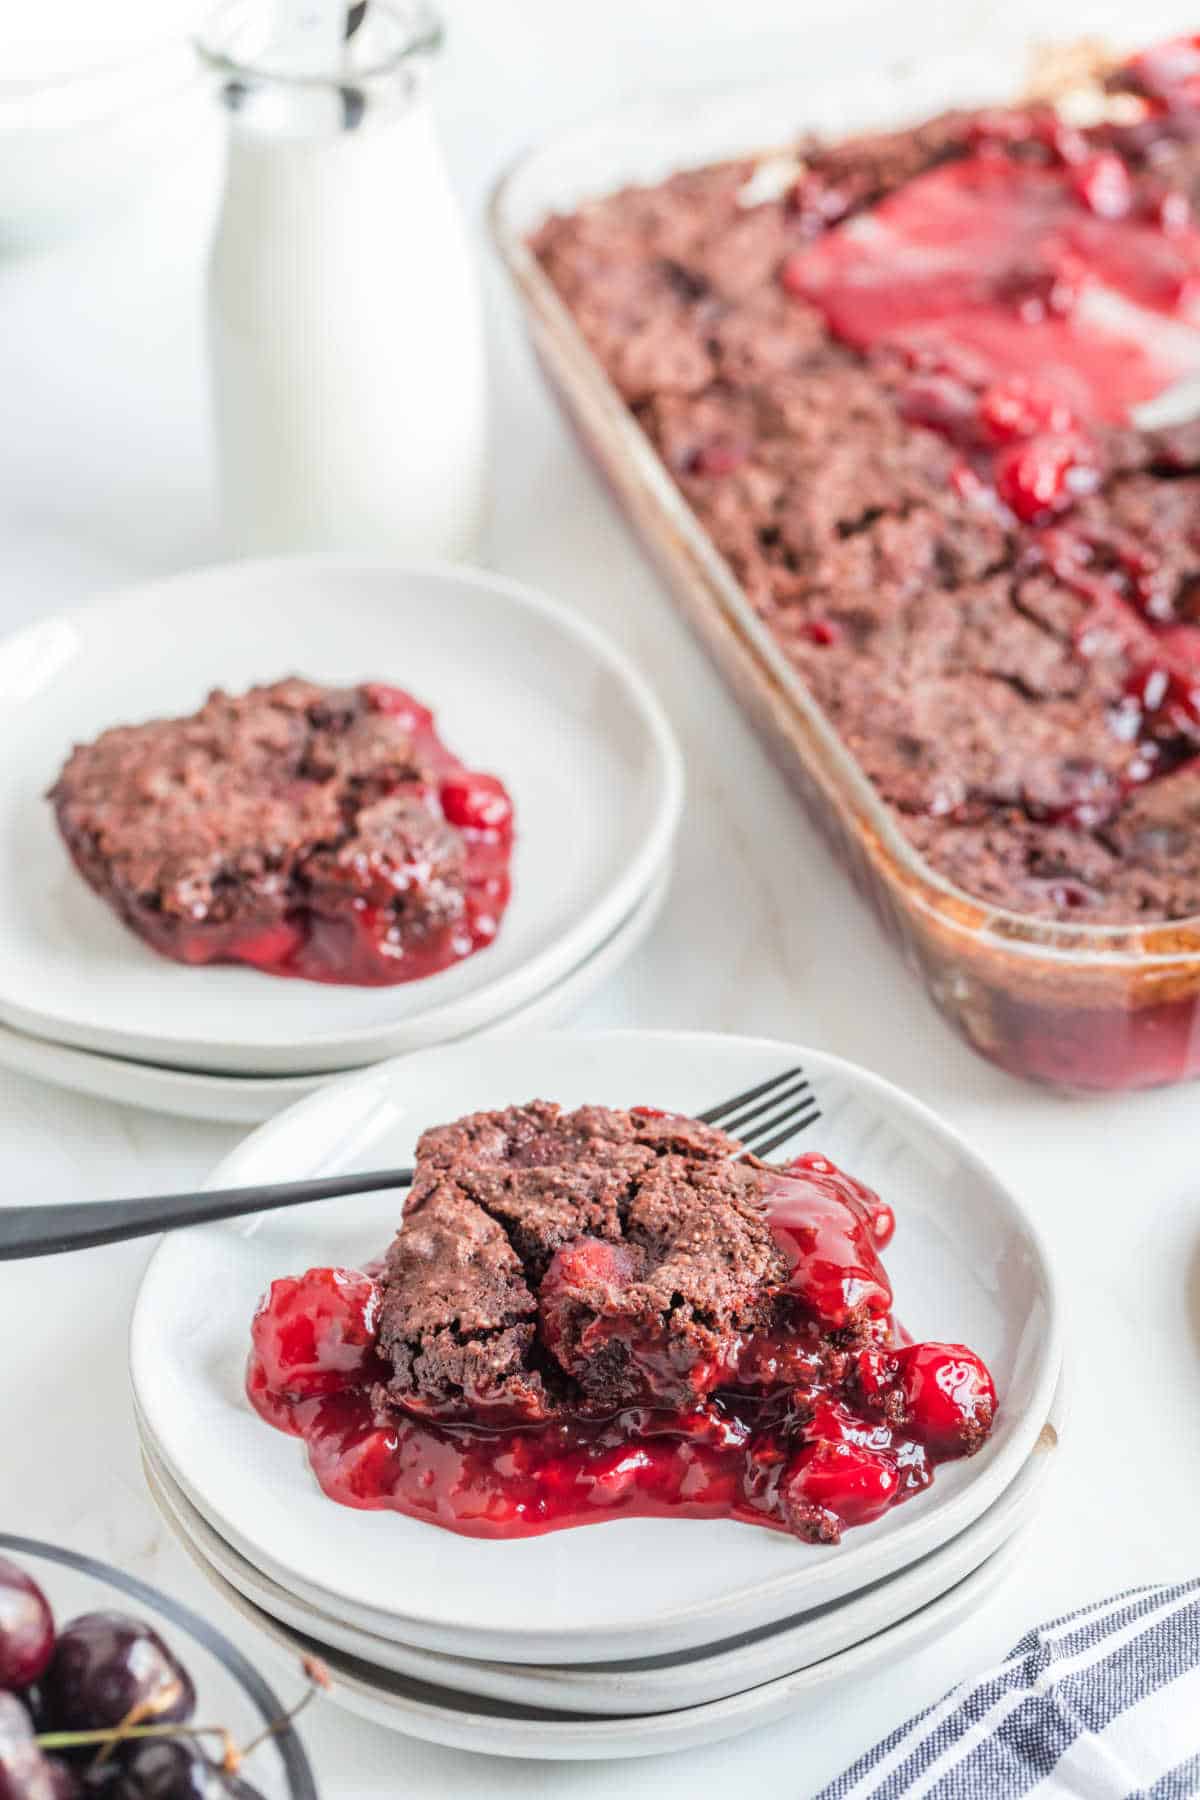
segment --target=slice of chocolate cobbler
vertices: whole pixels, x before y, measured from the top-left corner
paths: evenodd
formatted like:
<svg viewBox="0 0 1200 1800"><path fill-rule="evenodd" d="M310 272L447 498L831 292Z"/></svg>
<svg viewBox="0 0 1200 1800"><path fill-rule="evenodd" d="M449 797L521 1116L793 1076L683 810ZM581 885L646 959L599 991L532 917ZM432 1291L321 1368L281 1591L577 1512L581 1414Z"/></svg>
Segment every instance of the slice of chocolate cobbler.
<svg viewBox="0 0 1200 1800"><path fill-rule="evenodd" d="M483 1114L425 1133L418 1148L417 1177L381 1282L380 1350L394 1367L386 1398L425 1416L548 1419L565 1409L593 1415L640 1403L678 1407L701 1397L718 1383L742 1338L768 1322L773 1294L786 1279L786 1263L771 1234L756 1169L730 1159L737 1146L721 1133L689 1121L589 1107L568 1113L543 1102L497 1114Z"/></svg>
<svg viewBox="0 0 1200 1800"><path fill-rule="evenodd" d="M397 1236L377 1272L324 1268L274 1281L254 1320L246 1392L264 1419L304 1439L314 1473L327 1495L349 1506L395 1510L469 1535L507 1538L624 1516L734 1517L826 1543L928 1485L937 1462L979 1450L995 1419L996 1389L980 1357L959 1344L912 1343L893 1320L891 1289L879 1255L893 1232L892 1211L874 1194L816 1153L777 1169L742 1156L734 1139L678 1114L533 1102L431 1129L419 1141L413 1186Z"/></svg>
<svg viewBox="0 0 1200 1800"><path fill-rule="evenodd" d="M374 682L340 690L293 678L233 696L216 690L193 715L116 727L74 750L49 795L67 848L89 885L153 949L185 963L240 962L276 974L363 985L391 984L432 974L492 942L508 900L512 805L497 778L467 770L438 738L430 711L403 691Z"/></svg>

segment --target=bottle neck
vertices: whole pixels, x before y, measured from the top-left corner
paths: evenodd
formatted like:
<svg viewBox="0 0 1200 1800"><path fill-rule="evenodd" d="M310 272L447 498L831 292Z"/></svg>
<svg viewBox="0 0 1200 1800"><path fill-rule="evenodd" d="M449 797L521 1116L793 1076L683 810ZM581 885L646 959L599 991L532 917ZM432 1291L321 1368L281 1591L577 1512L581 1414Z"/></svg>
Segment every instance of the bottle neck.
<svg viewBox="0 0 1200 1800"><path fill-rule="evenodd" d="M442 37L440 23L421 0L372 0L340 8L336 2L315 12L309 0L298 0L293 6L269 7L260 0L238 0L219 11L199 52L215 77L220 101L241 133L301 140L362 131L399 118L413 109L424 94Z"/></svg>

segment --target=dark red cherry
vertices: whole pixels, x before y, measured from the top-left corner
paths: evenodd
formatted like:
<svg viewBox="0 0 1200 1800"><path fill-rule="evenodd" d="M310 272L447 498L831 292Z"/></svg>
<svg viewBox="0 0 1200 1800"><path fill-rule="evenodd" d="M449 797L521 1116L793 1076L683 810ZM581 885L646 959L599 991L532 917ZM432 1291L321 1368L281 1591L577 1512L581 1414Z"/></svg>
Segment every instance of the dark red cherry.
<svg viewBox="0 0 1200 1800"><path fill-rule="evenodd" d="M1073 429L1074 421L1070 408L1050 390L1027 377L1015 376L1003 382L998 382L985 389L979 400L979 420L982 433L991 446L996 447L1028 439L1042 432L1062 433Z"/></svg>
<svg viewBox="0 0 1200 1800"><path fill-rule="evenodd" d="M440 796L443 813L448 823L463 829L494 832L506 832L512 823L512 803L503 784L491 775L464 771L447 779L441 786Z"/></svg>
<svg viewBox="0 0 1200 1800"><path fill-rule="evenodd" d="M17 1696L8 1692L0 1692L0 1800L58 1800L58 1790L47 1759L35 1741L33 1725L28 1713Z"/></svg>
<svg viewBox="0 0 1200 1800"><path fill-rule="evenodd" d="M1096 486L1098 475L1088 442L1077 432L1049 432L1014 443L997 454L994 472L997 491L1014 514L1025 523L1046 522Z"/></svg>
<svg viewBox="0 0 1200 1800"><path fill-rule="evenodd" d="M46 1761L50 1772L52 1792L55 1800L79 1800L84 1791L80 1777L67 1761L58 1756L47 1756Z"/></svg>
<svg viewBox="0 0 1200 1800"><path fill-rule="evenodd" d="M896 1350L889 1346L874 1346L857 1351L854 1358L854 1380L856 1388L868 1405L881 1410L886 1408L898 1385L899 1369Z"/></svg>
<svg viewBox="0 0 1200 1800"><path fill-rule="evenodd" d="M99 1729L118 1725L136 1711L138 1724L184 1722L193 1712L196 1697L190 1677L157 1634L144 1623L117 1612L101 1611L80 1616L61 1631L43 1685L44 1708L53 1730Z"/></svg>
<svg viewBox="0 0 1200 1800"><path fill-rule="evenodd" d="M24 1570L7 1558L0 1556L0 1688L20 1689L37 1680L48 1665L54 1648L54 1624L50 1607L40 1588Z"/></svg>
<svg viewBox="0 0 1200 1800"><path fill-rule="evenodd" d="M803 627L804 634L810 642L820 647L827 647L838 643L842 637L842 628L838 621L819 615L808 620Z"/></svg>
<svg viewBox="0 0 1200 1800"><path fill-rule="evenodd" d="M895 1499L901 1482L894 1457L861 1444L823 1438L805 1448L791 1463L780 1488L786 1505L800 1512L806 1504L832 1512L846 1526L862 1525L879 1516Z"/></svg>
<svg viewBox="0 0 1200 1800"><path fill-rule="evenodd" d="M542 1340L548 1350L571 1373L577 1361L586 1363L587 1337L598 1341L603 1334L600 1320L585 1335L584 1355L575 1338L581 1309L602 1311L605 1298L616 1299L638 1277L639 1265L634 1251L629 1246L586 1235L573 1239L558 1248L551 1258L539 1290L539 1309Z"/></svg>
<svg viewBox="0 0 1200 1800"><path fill-rule="evenodd" d="M261 1800L259 1792L239 1777L225 1772L213 1763L192 1739L183 1738L166 1740L144 1740L122 1753L119 1776L100 1788L87 1791L103 1794L106 1800Z"/></svg>
<svg viewBox="0 0 1200 1800"><path fill-rule="evenodd" d="M905 1400L906 1429L932 1452L947 1456L969 1454L979 1447L991 1427L997 1406L996 1390L988 1369L975 1353L963 1345L928 1342L901 1347L895 1354L899 1369L899 1384Z"/></svg>
<svg viewBox="0 0 1200 1800"><path fill-rule="evenodd" d="M318 1267L299 1277L278 1278L264 1297L252 1323L252 1340L265 1387L269 1392L292 1399L332 1394L364 1378L373 1366L378 1295L374 1281L357 1270Z"/></svg>

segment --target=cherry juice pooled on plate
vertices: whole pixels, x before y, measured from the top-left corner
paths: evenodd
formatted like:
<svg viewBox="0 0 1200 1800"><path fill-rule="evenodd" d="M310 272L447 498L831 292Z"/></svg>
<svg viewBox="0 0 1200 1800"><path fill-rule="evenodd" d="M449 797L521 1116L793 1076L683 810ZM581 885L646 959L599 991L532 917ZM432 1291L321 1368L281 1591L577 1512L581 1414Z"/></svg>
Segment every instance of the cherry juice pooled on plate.
<svg viewBox="0 0 1200 1800"><path fill-rule="evenodd" d="M84 878L138 936L162 954L189 964L240 962L272 974L354 985L389 985L435 974L493 942L509 898L514 809L499 779L467 769L440 739L428 708L399 688L371 682L340 690L289 678L233 698L217 690L192 716L114 728L73 752L51 793L62 837Z"/></svg>
<svg viewBox="0 0 1200 1800"><path fill-rule="evenodd" d="M390 1509L475 1537L512 1538L623 1516L738 1518L827 1544L927 1486L938 1463L979 1450L997 1409L994 1382L980 1358L964 1345L911 1342L893 1319L892 1291L880 1256L895 1228L888 1206L821 1155L804 1155L782 1168L734 1158L740 1146L720 1131L672 1113L532 1103L434 1128L420 1138L413 1184L399 1232L378 1269L320 1268L274 1281L254 1318L246 1391L265 1420L304 1439L315 1476L329 1497L357 1508Z"/></svg>

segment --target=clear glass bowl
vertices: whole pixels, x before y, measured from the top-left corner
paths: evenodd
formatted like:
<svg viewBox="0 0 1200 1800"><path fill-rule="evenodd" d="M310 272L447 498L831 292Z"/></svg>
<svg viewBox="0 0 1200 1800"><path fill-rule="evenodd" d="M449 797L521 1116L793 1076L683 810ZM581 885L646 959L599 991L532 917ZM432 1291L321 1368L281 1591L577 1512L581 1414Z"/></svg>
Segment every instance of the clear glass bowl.
<svg viewBox="0 0 1200 1800"><path fill-rule="evenodd" d="M903 74L872 74L848 86L795 81L748 89L682 94L640 103L570 130L525 157L500 184L492 201L492 231L519 295L532 342L577 429L667 576L678 602L742 705L936 1004L974 1049L1017 1075L1071 1089L1114 1090L1175 1082L1200 1073L1200 918L1139 928L1053 924L991 906L949 883L915 851L753 609L529 249L528 239L545 217L633 182L654 182L677 170L787 144L808 129L834 135L914 121L949 106L993 103L1026 91L1027 57L1016 50L923 64ZM1079 73L1064 54L1057 67Z"/></svg>
<svg viewBox="0 0 1200 1800"><path fill-rule="evenodd" d="M148 1583L80 1552L0 1531L0 1552L19 1564L42 1588L59 1625L88 1610L118 1610L148 1622L171 1648L192 1676L197 1695L196 1722L225 1726L239 1745L248 1742L286 1713L288 1707L245 1655L208 1620ZM268 1800L318 1800L318 1789L299 1735L289 1725L261 1745L247 1760L244 1777Z"/></svg>

